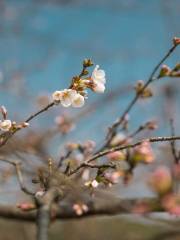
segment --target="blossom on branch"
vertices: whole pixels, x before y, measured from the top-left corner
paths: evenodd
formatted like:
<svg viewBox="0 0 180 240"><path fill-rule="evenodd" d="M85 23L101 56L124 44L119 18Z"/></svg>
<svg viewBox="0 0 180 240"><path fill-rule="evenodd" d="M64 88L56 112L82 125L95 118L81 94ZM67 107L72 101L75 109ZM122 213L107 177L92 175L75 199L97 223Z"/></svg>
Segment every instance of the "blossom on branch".
<svg viewBox="0 0 180 240"><path fill-rule="evenodd" d="M97 92L98 93L103 93L105 90L105 86L106 80L105 75L105 71L101 69L99 69L99 65L96 65L96 66L92 73L91 78L93 81L93 88L92 86L93 91Z"/></svg>
<svg viewBox="0 0 180 240"><path fill-rule="evenodd" d="M83 106L85 101L83 96L81 94L77 93L74 98L72 102L72 106L76 108L82 107Z"/></svg>
<svg viewBox="0 0 180 240"><path fill-rule="evenodd" d="M154 154L149 141L143 141L140 145L135 147L133 151L133 162L137 163L139 162L150 163L154 161Z"/></svg>
<svg viewBox="0 0 180 240"><path fill-rule="evenodd" d="M9 131L11 129L12 125L12 124L11 120L3 120L5 121L0 121L0 130L5 131Z"/></svg>
<svg viewBox="0 0 180 240"><path fill-rule="evenodd" d="M84 97L75 90L71 89L65 89L61 91L55 91L52 95L52 97L55 103L61 103L63 107L68 107L72 105L74 107L82 107L84 104Z"/></svg>
<svg viewBox="0 0 180 240"><path fill-rule="evenodd" d="M78 216L80 216L84 213L88 212L89 209L87 205L83 203L76 203L73 205L73 209Z"/></svg>

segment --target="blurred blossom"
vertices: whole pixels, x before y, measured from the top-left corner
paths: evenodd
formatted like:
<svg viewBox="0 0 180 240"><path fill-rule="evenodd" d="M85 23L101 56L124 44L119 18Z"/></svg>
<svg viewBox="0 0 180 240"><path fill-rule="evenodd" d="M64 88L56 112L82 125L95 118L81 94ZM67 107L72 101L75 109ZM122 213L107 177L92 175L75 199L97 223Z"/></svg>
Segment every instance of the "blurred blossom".
<svg viewBox="0 0 180 240"><path fill-rule="evenodd" d="M37 197L42 197L45 193L45 191L41 190L40 190L36 192L35 195Z"/></svg>
<svg viewBox="0 0 180 240"><path fill-rule="evenodd" d="M73 209L78 216L80 216L84 213L88 212L89 209L87 205L85 204L77 203L73 205Z"/></svg>
<svg viewBox="0 0 180 240"><path fill-rule="evenodd" d="M90 171L87 167L86 169L84 169L82 174L82 178L84 181L88 181L90 177Z"/></svg>
<svg viewBox="0 0 180 240"><path fill-rule="evenodd" d="M167 195L163 198L162 203L163 206L168 212L177 216L180 216L180 195L178 194L171 194Z"/></svg>
<svg viewBox="0 0 180 240"><path fill-rule="evenodd" d="M66 116L60 115L62 116L59 116L55 118L55 122L57 125L59 129L62 134L65 134L73 130L74 130L75 126L75 125L71 120L71 119Z"/></svg>
<svg viewBox="0 0 180 240"><path fill-rule="evenodd" d="M152 173L149 180L149 184L152 189L157 193L161 195L168 193L172 188L172 178L171 174L170 169L164 166L160 166Z"/></svg>
<svg viewBox="0 0 180 240"><path fill-rule="evenodd" d="M96 143L95 142L91 140L87 140L84 144L83 146L86 148L90 149L94 149L96 145Z"/></svg>
<svg viewBox="0 0 180 240"><path fill-rule="evenodd" d="M95 142L91 140L88 140L82 145L85 156L86 156L92 153L96 145L96 143Z"/></svg>
<svg viewBox="0 0 180 240"><path fill-rule="evenodd" d="M154 154L149 141L143 141L140 145L136 146L133 150L133 154L132 158L134 162L138 163L139 162L150 163L154 161Z"/></svg>
<svg viewBox="0 0 180 240"><path fill-rule="evenodd" d="M76 157L74 158L77 163L80 163L84 161L84 155L80 153L78 153L74 156Z"/></svg>
<svg viewBox="0 0 180 240"><path fill-rule="evenodd" d="M124 152L122 151L115 151L113 152L112 152L108 154L107 153L107 158L111 161L125 160L125 156L126 157Z"/></svg>
<svg viewBox="0 0 180 240"><path fill-rule="evenodd" d="M132 211L133 213L138 214L143 214L147 213L151 211L150 206L147 202L140 202L136 203Z"/></svg>
<svg viewBox="0 0 180 240"><path fill-rule="evenodd" d="M76 150L78 148L79 144L71 142L70 142L66 144L66 149L70 151Z"/></svg>
<svg viewBox="0 0 180 240"><path fill-rule="evenodd" d="M93 188L97 188L99 184L96 180L93 180L91 183L91 184Z"/></svg>
<svg viewBox="0 0 180 240"><path fill-rule="evenodd" d="M119 182L120 178L122 175L123 174L119 171L116 171L112 172L106 172L104 176L110 183L115 184Z"/></svg>
<svg viewBox="0 0 180 240"><path fill-rule="evenodd" d="M34 209L37 207L32 203L20 203L22 204L17 204L17 207L21 209L23 211L29 211Z"/></svg>
<svg viewBox="0 0 180 240"><path fill-rule="evenodd" d="M99 184L97 181L97 180L94 179L94 180L86 182L84 185L88 187L97 188Z"/></svg>

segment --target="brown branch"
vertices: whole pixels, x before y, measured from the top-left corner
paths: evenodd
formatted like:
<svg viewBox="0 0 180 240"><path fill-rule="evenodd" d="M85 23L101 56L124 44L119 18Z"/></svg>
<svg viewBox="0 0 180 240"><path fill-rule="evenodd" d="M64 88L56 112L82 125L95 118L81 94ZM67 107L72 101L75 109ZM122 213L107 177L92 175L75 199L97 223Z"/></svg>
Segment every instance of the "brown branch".
<svg viewBox="0 0 180 240"><path fill-rule="evenodd" d="M141 95L144 91L151 83L160 78L161 77L158 77L154 78L154 76L161 65L173 52L176 49L177 45L173 45L166 54L155 67L150 75L149 79L147 81L140 91L135 96L124 111L121 116L109 129L108 135L107 136L107 140L103 147L103 149L107 147L114 136L115 136L118 126L121 125L124 120L125 117L130 111L140 97Z"/></svg>
<svg viewBox="0 0 180 240"><path fill-rule="evenodd" d="M25 193L30 195L34 195L34 193L32 192L25 186L23 177L21 167L21 162L19 161L17 161L6 159L2 156L0 156L0 161L3 161L10 164L14 166L16 171L17 177L21 190Z"/></svg>
<svg viewBox="0 0 180 240"><path fill-rule="evenodd" d="M86 167L99 169L106 168L114 168L112 169L116 168L116 165L112 164L105 164L97 165L88 163L84 163L83 162L82 167Z"/></svg>
<svg viewBox="0 0 180 240"><path fill-rule="evenodd" d="M11 130L9 131L1 134L0 137L0 147L4 146L11 137L20 130L23 128L17 128L13 130ZM24 122L27 122L28 123L33 119L42 113L46 111L50 108L54 106L55 104L56 103L52 102L50 103L46 106L37 112L29 116Z"/></svg>
<svg viewBox="0 0 180 240"><path fill-rule="evenodd" d="M69 175L73 175L74 174L78 171L83 167L84 167L84 164L89 163L95 160L112 152L119 151L121 150L133 148L141 144L145 141L154 142L165 142L175 140L180 140L180 136L169 136L167 137L156 137L145 139L144 139L133 144L130 144L122 146L117 146L100 152L91 157L92 158L87 159L85 163L80 164L76 169L70 171L69 174Z"/></svg>
<svg viewBox="0 0 180 240"><path fill-rule="evenodd" d="M50 103L46 106L34 114L33 114L27 118L24 122L29 122L37 116L46 111L50 108L54 106L55 104L56 103L52 102Z"/></svg>
<svg viewBox="0 0 180 240"><path fill-rule="evenodd" d="M120 199L115 201L115 202L111 201L107 204L103 204L99 206L95 204L91 208L90 207L88 212L80 216L76 215L72 207L68 207L62 206L59 207L56 213L56 219L64 220L69 219L79 219L81 218L94 216L109 215L126 214L131 213L132 210L137 202L146 200L147 201L155 201L157 200L152 198L148 198L146 199ZM10 219L14 219L22 221L35 221L36 219L37 214L37 210L27 211L23 211L18 208L14 206L2 205L0 205L0 217Z"/></svg>
<svg viewBox="0 0 180 240"><path fill-rule="evenodd" d="M173 140L169 143L171 144L171 148L172 154L174 158L174 161L177 165L179 162L179 157L176 151L176 149L175 140ZM173 119L170 119L171 134L173 136L175 136L175 132L174 123Z"/></svg>

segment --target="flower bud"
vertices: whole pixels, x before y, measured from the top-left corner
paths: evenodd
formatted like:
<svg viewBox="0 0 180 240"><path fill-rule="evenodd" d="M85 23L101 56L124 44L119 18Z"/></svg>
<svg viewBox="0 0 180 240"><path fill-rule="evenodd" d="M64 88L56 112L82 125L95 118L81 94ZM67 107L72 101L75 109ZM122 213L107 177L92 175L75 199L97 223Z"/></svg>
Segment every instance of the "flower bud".
<svg viewBox="0 0 180 240"><path fill-rule="evenodd" d="M173 44L176 46L180 44L180 38L176 37L174 37L173 40Z"/></svg>
<svg viewBox="0 0 180 240"><path fill-rule="evenodd" d="M11 120L3 120L5 121L0 121L0 130L5 131L9 131L11 129L12 125L12 124Z"/></svg>
<svg viewBox="0 0 180 240"><path fill-rule="evenodd" d="M125 160L125 156L124 152L120 151L115 151L113 152L112 152L108 154L107 153L107 157L110 161L114 161Z"/></svg>
<svg viewBox="0 0 180 240"><path fill-rule="evenodd" d="M171 190L172 186L172 177L170 171L167 167L160 166L160 167L155 170L151 175L149 180L149 184L153 190L157 193L161 195L163 195L167 193Z"/></svg>
<svg viewBox="0 0 180 240"><path fill-rule="evenodd" d="M140 145L135 147L133 150L133 152L132 161L136 163L140 162L149 163L153 162L154 160L154 155L150 144L149 141L143 141Z"/></svg>
<svg viewBox="0 0 180 240"><path fill-rule="evenodd" d="M161 68L158 78L163 78L161 77L169 76L169 75L171 71L171 70L167 65L163 65Z"/></svg>

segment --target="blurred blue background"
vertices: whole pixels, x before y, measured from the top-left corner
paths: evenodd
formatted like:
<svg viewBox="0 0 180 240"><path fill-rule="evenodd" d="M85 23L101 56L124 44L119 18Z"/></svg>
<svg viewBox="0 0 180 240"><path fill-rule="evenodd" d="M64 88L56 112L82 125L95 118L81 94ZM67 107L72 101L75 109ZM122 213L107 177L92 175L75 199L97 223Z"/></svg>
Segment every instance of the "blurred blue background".
<svg viewBox="0 0 180 240"><path fill-rule="evenodd" d="M41 0L13 0L11 1L0 1L0 104L7 107L12 118L16 119L17 114L20 120L38 108L29 96L34 97L45 93L50 94L55 90L67 87L72 76L78 74L81 68L81 63L84 58L92 58L95 63L100 65L107 72L107 87L106 94L120 87L133 86L138 79L146 80L155 65L171 46L173 37L179 35L179 22L180 0L153 0L149 1L143 0L100 0L96 1L76 0L45 1ZM124 91L109 104L103 103L89 118L82 119L76 132L70 137L76 139L103 139L108 125L114 121L123 111L133 95L133 92ZM163 117L163 111L162 92L155 87L155 99L139 103L131 113L131 125L133 129L150 118L158 118L158 114ZM167 62L172 67L179 59L179 49ZM91 93L87 105L96 99L100 99L104 96ZM167 132L167 121L163 119L160 131ZM48 123L47 127L52 125L53 119L49 114ZM175 112L178 113L178 97L175 101ZM179 87L178 80L172 79L173 84ZM34 121L32 125L41 127L41 123ZM163 80L166 85L168 80ZM158 83L154 86L163 85ZM43 115L40 120L44 119Z"/></svg>

